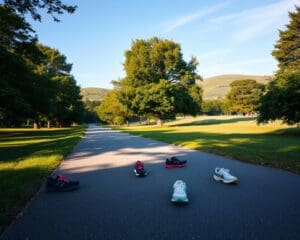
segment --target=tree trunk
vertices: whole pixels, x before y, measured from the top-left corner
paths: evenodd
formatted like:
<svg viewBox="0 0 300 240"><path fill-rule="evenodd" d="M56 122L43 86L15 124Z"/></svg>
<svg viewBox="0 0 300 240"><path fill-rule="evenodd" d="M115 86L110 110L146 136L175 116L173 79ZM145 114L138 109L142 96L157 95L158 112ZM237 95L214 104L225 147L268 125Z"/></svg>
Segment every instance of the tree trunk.
<svg viewBox="0 0 300 240"><path fill-rule="evenodd" d="M38 120L36 118L34 121L34 129L40 129L40 125Z"/></svg>
<svg viewBox="0 0 300 240"><path fill-rule="evenodd" d="M51 128L51 124L50 120L47 120L47 128L50 129Z"/></svg>
<svg viewBox="0 0 300 240"><path fill-rule="evenodd" d="M162 126L163 125L163 121L160 116L159 118L158 116L157 121L157 126Z"/></svg>

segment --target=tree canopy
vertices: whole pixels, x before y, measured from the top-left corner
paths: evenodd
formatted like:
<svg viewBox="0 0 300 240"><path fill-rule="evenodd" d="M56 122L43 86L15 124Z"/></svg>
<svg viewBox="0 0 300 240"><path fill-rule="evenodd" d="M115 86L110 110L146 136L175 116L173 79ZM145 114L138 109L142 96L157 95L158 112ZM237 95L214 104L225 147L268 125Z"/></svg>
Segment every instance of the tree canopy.
<svg viewBox="0 0 300 240"><path fill-rule="evenodd" d="M275 45L275 49L273 50L272 54L278 62L279 71L288 72L293 73L291 72L296 72L300 71L300 6L296 7L296 12L289 12L290 22L286 26L286 30L279 30L279 39Z"/></svg>
<svg viewBox="0 0 300 240"><path fill-rule="evenodd" d="M57 50L43 45L37 42L37 38L34 33L30 25L25 21L24 16L19 15L10 8L4 5L0 5L0 88L0 125L4 125L9 126L18 125L28 119L33 119L37 125L42 121L55 122L60 126L65 125L69 125L74 121L80 121L83 111L83 107L79 93L80 89L76 84L75 80L71 73L72 64L68 63L66 57ZM25 1L26 3L31 1Z"/></svg>
<svg viewBox="0 0 300 240"><path fill-rule="evenodd" d="M173 116L178 113L195 115L201 111L202 89L195 83L197 79L202 78L195 72L198 64L196 58L193 57L189 62L184 61L179 44L169 40L154 37L148 40L143 40L139 39L133 42L130 50L125 51L125 60L124 67L126 74L125 78L121 79L117 83L119 90L119 101L130 111L139 116L155 117L160 121L166 117Z"/></svg>
<svg viewBox="0 0 300 240"><path fill-rule="evenodd" d="M270 82L267 88L268 90L266 94L262 97L260 105L258 109L260 113L258 120L259 123L264 123L278 119L286 123L291 124L300 123L300 7L296 7L296 12L289 13L290 21L287 25L285 30L279 32L279 39L276 44L272 54L278 61L278 66L279 68L276 74L274 81Z"/></svg>
<svg viewBox="0 0 300 240"><path fill-rule="evenodd" d="M231 89L229 93L227 94L227 98L229 102L230 108L230 112L240 114L249 114L254 113L258 105L260 97L261 97L264 89L264 85L256 82L257 81L249 79L247 80L237 80L233 81L230 85Z"/></svg>

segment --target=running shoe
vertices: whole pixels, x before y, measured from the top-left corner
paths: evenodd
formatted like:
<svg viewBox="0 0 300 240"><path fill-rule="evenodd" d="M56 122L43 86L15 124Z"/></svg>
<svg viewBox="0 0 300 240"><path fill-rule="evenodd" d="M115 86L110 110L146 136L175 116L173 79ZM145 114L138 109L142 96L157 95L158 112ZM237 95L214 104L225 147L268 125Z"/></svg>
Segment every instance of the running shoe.
<svg viewBox="0 0 300 240"><path fill-rule="evenodd" d="M221 168L217 168L219 167L215 168L215 171L214 176L213 176L216 181L222 181L224 183L228 183L226 184L233 183L234 183L238 181L238 178L234 176L233 177L230 173L230 171L229 169Z"/></svg>
<svg viewBox="0 0 300 240"><path fill-rule="evenodd" d="M184 167L186 165L187 161L185 160L181 160L174 156L170 157L172 158L167 158L165 163L165 167L168 168Z"/></svg>
<svg viewBox="0 0 300 240"><path fill-rule="evenodd" d="M145 171L143 163L141 161L137 161L134 168L134 172L136 176L146 176L147 174L147 172Z"/></svg>
<svg viewBox="0 0 300 240"><path fill-rule="evenodd" d="M186 183L181 180L176 180L173 186L173 193L171 201L179 203L177 202L187 203L189 201L187 197L186 188Z"/></svg>
<svg viewBox="0 0 300 240"><path fill-rule="evenodd" d="M49 191L58 191L62 192L67 191L71 191L77 189L79 186L79 181L71 181L65 177L61 175L53 175L47 178L46 186L46 190Z"/></svg>

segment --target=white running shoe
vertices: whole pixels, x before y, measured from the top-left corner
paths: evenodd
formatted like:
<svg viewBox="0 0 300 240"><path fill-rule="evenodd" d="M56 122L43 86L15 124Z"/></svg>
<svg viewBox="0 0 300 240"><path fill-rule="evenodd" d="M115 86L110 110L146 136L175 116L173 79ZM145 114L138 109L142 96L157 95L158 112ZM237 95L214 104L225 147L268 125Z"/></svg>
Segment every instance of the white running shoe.
<svg viewBox="0 0 300 240"><path fill-rule="evenodd" d="M234 176L233 177L230 173L230 170L222 168L215 168L214 179L217 181L222 181L224 183L234 183L238 181L238 178Z"/></svg>
<svg viewBox="0 0 300 240"><path fill-rule="evenodd" d="M174 202L182 202L187 203L189 201L187 197L186 188L186 183L181 180L176 180L173 186L173 193L171 201Z"/></svg>

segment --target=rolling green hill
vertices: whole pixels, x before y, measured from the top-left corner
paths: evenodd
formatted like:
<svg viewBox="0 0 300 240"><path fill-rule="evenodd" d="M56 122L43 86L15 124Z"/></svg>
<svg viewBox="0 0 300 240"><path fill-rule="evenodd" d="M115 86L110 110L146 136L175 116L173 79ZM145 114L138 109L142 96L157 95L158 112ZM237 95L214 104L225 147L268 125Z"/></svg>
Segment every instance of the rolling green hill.
<svg viewBox="0 0 300 240"><path fill-rule="evenodd" d="M204 79L200 84L203 88L204 92L203 93L203 98L206 99L216 99L225 97L225 95L229 92L230 88L230 83L236 80L251 79L256 80L256 81L261 83L266 84L272 79L272 76L263 76L243 75L235 75L231 74L233 75L221 75L208 78Z"/></svg>
<svg viewBox="0 0 300 240"><path fill-rule="evenodd" d="M87 99L91 101L101 101L110 90L111 89L97 88L92 87L88 88L82 88L80 93L83 98L83 101L86 101Z"/></svg>

